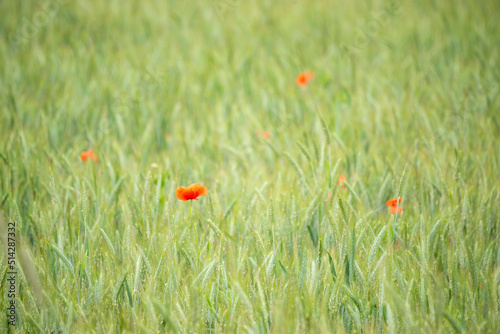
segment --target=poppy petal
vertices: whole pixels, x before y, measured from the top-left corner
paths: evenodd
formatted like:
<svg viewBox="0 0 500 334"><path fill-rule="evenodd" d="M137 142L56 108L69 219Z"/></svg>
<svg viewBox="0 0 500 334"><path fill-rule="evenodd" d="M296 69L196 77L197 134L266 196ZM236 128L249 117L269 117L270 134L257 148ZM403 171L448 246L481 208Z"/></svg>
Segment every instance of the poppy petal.
<svg viewBox="0 0 500 334"><path fill-rule="evenodd" d="M312 72L311 71L307 71L299 74L296 79L296 84L299 86L303 86L307 85L308 81L312 80L314 76Z"/></svg>
<svg viewBox="0 0 500 334"><path fill-rule="evenodd" d="M206 196L207 192L207 188L203 186L202 187L200 183L196 183L191 185L187 188L189 189L193 192L194 198L196 198L200 196Z"/></svg>
<svg viewBox="0 0 500 334"><path fill-rule="evenodd" d="M337 185L340 185L341 183L342 188L346 189L346 187L345 183L347 183L347 180L344 175L340 174L339 179L338 177Z"/></svg>
<svg viewBox="0 0 500 334"><path fill-rule="evenodd" d="M401 203L402 199L400 198L393 198L395 199L391 199L387 201L386 200L386 205L390 207L395 206Z"/></svg>
<svg viewBox="0 0 500 334"><path fill-rule="evenodd" d="M207 188L203 186L200 185L200 183L194 183L196 184L192 184L187 187L178 187L176 190L176 195L179 200L187 201L188 200L198 200L199 195L200 196L205 196L207 193Z"/></svg>
<svg viewBox="0 0 500 334"><path fill-rule="evenodd" d="M88 153L85 151L81 153L81 159L84 163L88 158Z"/></svg>
<svg viewBox="0 0 500 334"><path fill-rule="evenodd" d="M189 200L188 195L187 197L187 192L188 192L186 188L182 187L178 187L176 190L176 195L179 200L185 201Z"/></svg>
<svg viewBox="0 0 500 334"><path fill-rule="evenodd" d="M390 213L393 214L400 214L404 211L403 210L401 207L397 206L391 206L390 209Z"/></svg>
<svg viewBox="0 0 500 334"><path fill-rule="evenodd" d="M201 186L197 189L198 191L197 196L206 196L208 191L207 192L207 188L203 186Z"/></svg>
<svg viewBox="0 0 500 334"><path fill-rule="evenodd" d="M306 82L305 78L301 75L299 75L296 80L296 84L299 86L303 86L307 83Z"/></svg>

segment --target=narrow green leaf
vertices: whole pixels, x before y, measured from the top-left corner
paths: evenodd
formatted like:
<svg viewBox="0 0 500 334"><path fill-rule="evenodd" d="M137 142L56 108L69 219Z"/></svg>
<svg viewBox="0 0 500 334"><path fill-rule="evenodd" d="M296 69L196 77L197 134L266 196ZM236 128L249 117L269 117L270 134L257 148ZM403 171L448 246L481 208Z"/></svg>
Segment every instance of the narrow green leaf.
<svg viewBox="0 0 500 334"><path fill-rule="evenodd" d="M62 251L58 249L55 245L52 245L52 247L55 252L63 262L66 266L69 271L74 275L74 267L71 263L69 259L64 255Z"/></svg>

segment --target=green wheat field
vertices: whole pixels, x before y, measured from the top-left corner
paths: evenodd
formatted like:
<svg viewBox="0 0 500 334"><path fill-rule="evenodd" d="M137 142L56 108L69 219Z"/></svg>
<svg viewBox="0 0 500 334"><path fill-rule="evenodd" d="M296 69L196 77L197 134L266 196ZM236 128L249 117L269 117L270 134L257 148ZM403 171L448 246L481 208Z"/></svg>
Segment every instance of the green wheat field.
<svg viewBox="0 0 500 334"><path fill-rule="evenodd" d="M72 0L15 1L0 0L0 229L2 248L0 255L1 333L500 333L500 5L499 1L325 0L96 1ZM207 195L191 201L178 200L175 189L196 183L207 187ZM391 209L385 202L398 197L402 202ZM13 241L7 238L15 222Z"/></svg>

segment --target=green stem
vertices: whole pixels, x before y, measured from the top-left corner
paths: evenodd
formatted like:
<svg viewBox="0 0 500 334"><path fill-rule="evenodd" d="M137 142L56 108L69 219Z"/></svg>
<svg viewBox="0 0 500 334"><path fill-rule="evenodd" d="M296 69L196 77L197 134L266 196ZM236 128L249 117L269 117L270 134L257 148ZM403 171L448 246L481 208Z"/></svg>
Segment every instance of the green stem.
<svg viewBox="0 0 500 334"><path fill-rule="evenodd" d="M190 208L190 215L192 226L194 232L196 244L197 249L198 265L202 264L201 263L200 256L200 252L197 235L196 228L196 227L193 220L192 215L192 205L193 201L191 199Z"/></svg>

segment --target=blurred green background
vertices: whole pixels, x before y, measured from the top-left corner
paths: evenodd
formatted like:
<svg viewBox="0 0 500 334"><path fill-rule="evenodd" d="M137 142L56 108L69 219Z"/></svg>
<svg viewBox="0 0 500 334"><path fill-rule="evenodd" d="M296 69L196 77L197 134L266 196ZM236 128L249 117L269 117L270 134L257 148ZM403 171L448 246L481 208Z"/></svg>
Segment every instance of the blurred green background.
<svg viewBox="0 0 500 334"><path fill-rule="evenodd" d="M498 332L500 254L498 238L500 139L499 92L500 5L495 1L281 1L216 0L212 1L0 1L0 209L7 220L19 222L18 233L29 252L36 275L19 274L18 332L235 332L379 332ZM201 247L198 261L188 204L175 199L175 188L196 182L206 185L210 194L193 204L193 216ZM402 195L404 214L398 218L388 215L385 200ZM311 70L315 78L305 87L296 87L296 75ZM80 162L80 153L92 147L100 162ZM0 272L5 293L6 257L2 254ZM348 189L335 185L339 174L347 176ZM0 308L3 313L8 301L6 296Z"/></svg>

